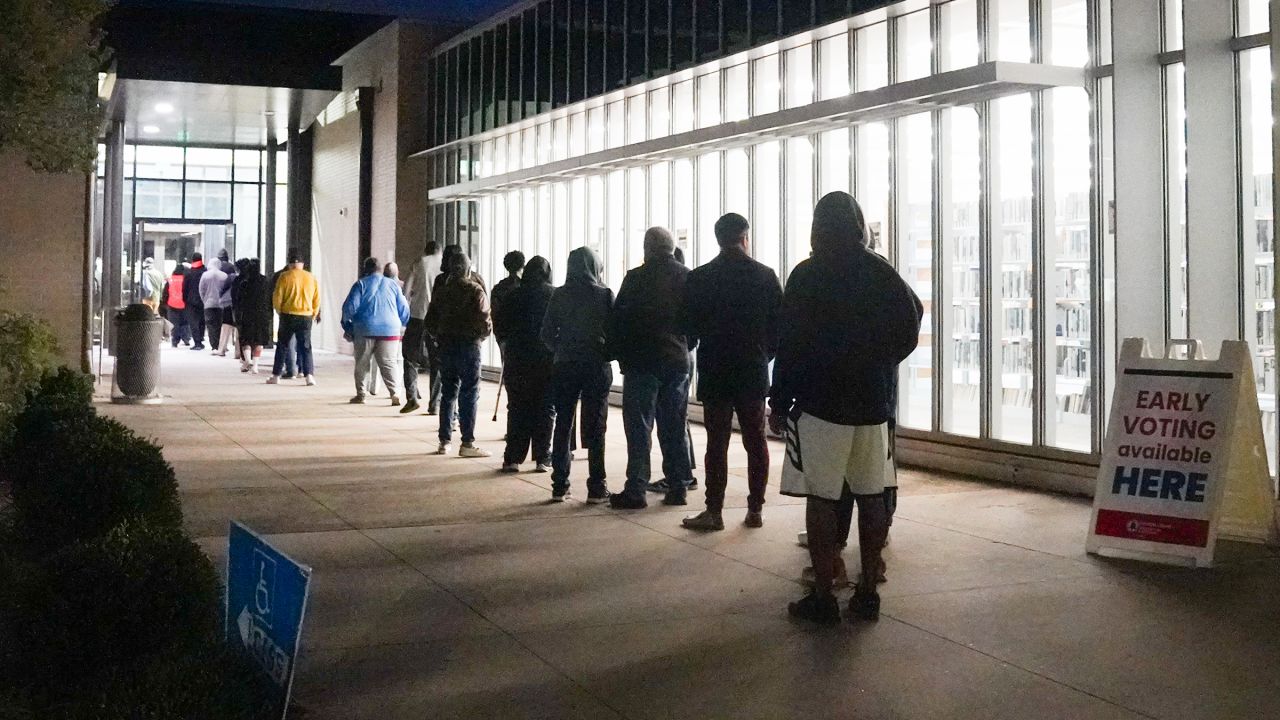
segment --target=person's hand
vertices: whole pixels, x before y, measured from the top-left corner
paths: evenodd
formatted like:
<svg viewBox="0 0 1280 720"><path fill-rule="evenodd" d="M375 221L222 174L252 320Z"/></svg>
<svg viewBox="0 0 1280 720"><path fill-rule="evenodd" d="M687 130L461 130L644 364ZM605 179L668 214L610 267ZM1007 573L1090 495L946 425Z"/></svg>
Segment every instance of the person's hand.
<svg viewBox="0 0 1280 720"><path fill-rule="evenodd" d="M314 317L314 323L317 325L321 324L321 315L317 313Z"/></svg>
<svg viewBox="0 0 1280 720"><path fill-rule="evenodd" d="M775 409L770 412L768 419L768 425L771 432L775 435L780 437L785 435L785 431L787 426L787 417L786 413Z"/></svg>

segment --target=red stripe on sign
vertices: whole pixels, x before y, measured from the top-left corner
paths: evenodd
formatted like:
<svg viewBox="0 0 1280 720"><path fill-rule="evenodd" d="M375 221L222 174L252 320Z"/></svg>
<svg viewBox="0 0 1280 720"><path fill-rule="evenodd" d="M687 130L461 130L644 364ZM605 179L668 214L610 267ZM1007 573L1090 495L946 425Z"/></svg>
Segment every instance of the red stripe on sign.
<svg viewBox="0 0 1280 720"><path fill-rule="evenodd" d="M1209 522L1202 520L1151 515L1104 509L1099 509L1095 531L1097 535L1194 547L1206 547L1209 531Z"/></svg>

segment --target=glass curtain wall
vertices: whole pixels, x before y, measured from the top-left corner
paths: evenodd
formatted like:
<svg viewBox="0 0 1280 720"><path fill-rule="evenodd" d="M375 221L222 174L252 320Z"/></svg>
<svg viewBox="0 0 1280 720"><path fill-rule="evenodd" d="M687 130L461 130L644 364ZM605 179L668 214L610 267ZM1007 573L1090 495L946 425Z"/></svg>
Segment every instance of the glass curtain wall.
<svg viewBox="0 0 1280 720"><path fill-rule="evenodd" d="M642 262L642 233L652 224L670 227L692 266L709 261L717 252L711 227L722 212L740 212L752 222L752 253L783 277L807 256L813 204L827 191L850 190L864 207L872 247L895 265L926 306L919 348L901 368L899 420L906 432L940 433L993 446L1054 448L1087 453L1097 451L1097 350L1099 323L1092 292L1100 259L1094 249L1095 171L1091 135L1094 113L1091 88L1066 88L1009 95L968 105L825 129L816 134L774 135L723 148L698 148L658 161L637 158L573 178L552 178L475 201L436 203L433 215L477 204L479 265L499 277L501 255L514 247L549 258L559 283L568 250L583 243L596 247L604 257L606 282L616 290L626 269ZM1083 66L1090 61L1090 6L1083 0L1036 0L1047 10L1044 24L1033 34L1029 0L954 0L873 24L838 24L814 33L813 37L693 68L666 81L664 72L634 68L629 55L620 52L617 92L508 127L485 128L464 156L506 157L505 173L737 121L972 65L982 58L1025 61L1044 56L1056 64ZM453 184L504 173L498 161L457 168ZM433 152L434 163L453 163L453 149ZM486 361L499 362L492 347Z"/></svg>

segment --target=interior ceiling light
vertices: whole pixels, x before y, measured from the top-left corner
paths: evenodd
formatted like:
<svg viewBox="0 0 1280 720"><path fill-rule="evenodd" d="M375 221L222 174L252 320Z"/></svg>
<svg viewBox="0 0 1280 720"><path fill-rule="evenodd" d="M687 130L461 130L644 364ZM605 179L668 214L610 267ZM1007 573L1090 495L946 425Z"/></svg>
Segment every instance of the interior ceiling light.
<svg viewBox="0 0 1280 720"><path fill-rule="evenodd" d="M142 128L144 133L150 134L154 134L159 133L160 129L154 125L147 125Z"/></svg>
<svg viewBox="0 0 1280 720"><path fill-rule="evenodd" d="M171 104L166 102L162 102L155 105L155 112L162 114L171 114L174 110L174 106Z"/></svg>

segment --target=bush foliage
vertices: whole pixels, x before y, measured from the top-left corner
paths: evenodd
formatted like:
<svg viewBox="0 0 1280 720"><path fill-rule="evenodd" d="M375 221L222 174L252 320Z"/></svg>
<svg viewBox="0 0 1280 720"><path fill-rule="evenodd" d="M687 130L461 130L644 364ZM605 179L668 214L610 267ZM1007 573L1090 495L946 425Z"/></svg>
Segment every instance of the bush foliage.
<svg viewBox="0 0 1280 720"><path fill-rule="evenodd" d="M12 424L25 406L27 396L46 374L52 371L59 363L59 350L53 330L49 324L29 314L0 309L0 449L5 448L12 431Z"/></svg>
<svg viewBox="0 0 1280 720"><path fill-rule="evenodd" d="M222 591L215 568L184 531L175 475L158 448L117 421L97 415L92 404L92 382L87 376L67 369L45 370L23 375L22 411L11 418L8 444L0 446L0 477L10 484L11 503L0 515L0 720L62 719L69 720L259 720L279 714L249 659L222 643Z"/></svg>

